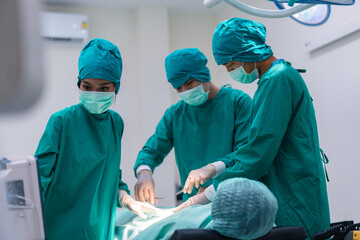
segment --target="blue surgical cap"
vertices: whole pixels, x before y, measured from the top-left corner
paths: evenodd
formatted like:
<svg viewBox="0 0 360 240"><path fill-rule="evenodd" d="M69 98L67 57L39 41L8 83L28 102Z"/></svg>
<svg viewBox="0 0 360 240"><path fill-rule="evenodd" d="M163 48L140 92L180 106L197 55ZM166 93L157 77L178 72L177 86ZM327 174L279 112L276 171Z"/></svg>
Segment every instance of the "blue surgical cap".
<svg viewBox="0 0 360 240"><path fill-rule="evenodd" d="M273 55L271 47L266 45L266 28L261 24L250 20L238 18L233 18L222 22L217 26L212 39L212 46L214 58L218 65L226 64L231 61L258 62L266 59Z"/></svg>
<svg viewBox="0 0 360 240"><path fill-rule="evenodd" d="M182 85L189 80L193 78L199 81L204 82L209 82L211 78L210 77L210 70L206 67L207 61L206 56L200 51L196 48L186 48L177 50L168 55L165 60L165 68L168 81L170 82L175 89L179 88Z"/></svg>
<svg viewBox="0 0 360 240"><path fill-rule="evenodd" d="M79 73L77 85L80 86L80 81L84 79L94 78L97 79L101 79L111 81L115 83L116 90L115 93L117 94L119 90L120 84L120 80L122 72L122 60L120 52L117 46L109 41L99 38L95 38L86 45L81 52L78 62Z"/></svg>
<svg viewBox="0 0 360 240"><path fill-rule="evenodd" d="M233 238L246 240L258 238L268 233L273 227L278 207L276 198L268 188L263 184L257 181L251 180L244 178L231 178L219 184L217 191L212 203L212 211L213 223L212 228L221 234Z"/></svg>

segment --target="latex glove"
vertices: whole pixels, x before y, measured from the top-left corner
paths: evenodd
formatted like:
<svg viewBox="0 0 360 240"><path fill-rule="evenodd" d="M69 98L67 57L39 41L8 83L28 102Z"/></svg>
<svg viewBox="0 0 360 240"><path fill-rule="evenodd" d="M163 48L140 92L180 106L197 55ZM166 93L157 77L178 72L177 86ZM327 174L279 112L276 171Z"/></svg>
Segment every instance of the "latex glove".
<svg viewBox="0 0 360 240"><path fill-rule="evenodd" d="M202 205L210 203L211 202L206 196L204 191L203 193L195 195L190 198L185 202L174 209L173 208L173 212L177 212L185 208L196 205Z"/></svg>
<svg viewBox="0 0 360 240"><path fill-rule="evenodd" d="M147 170L142 170L137 174L138 180L134 188L135 188L135 197L137 201L145 202L149 202L151 204L157 203L157 197L155 191L155 185L154 180L153 180L151 171Z"/></svg>
<svg viewBox="0 0 360 240"><path fill-rule="evenodd" d="M184 193L192 193L194 184L196 188L200 188L200 184L203 184L212 178L216 176L217 172L215 166L211 164L209 164L199 169L193 170L190 172L188 177L185 183L183 190Z"/></svg>
<svg viewBox="0 0 360 240"><path fill-rule="evenodd" d="M138 202L140 201L136 201L129 195L127 194L121 197L120 196L119 202L121 206L128 209L139 216L145 219L148 217L144 214L147 213L151 213L160 215L162 211L162 210L155 207L148 203Z"/></svg>
<svg viewBox="0 0 360 240"><path fill-rule="evenodd" d="M198 190L197 194L199 194L205 191L207 189L203 186L201 186Z"/></svg>

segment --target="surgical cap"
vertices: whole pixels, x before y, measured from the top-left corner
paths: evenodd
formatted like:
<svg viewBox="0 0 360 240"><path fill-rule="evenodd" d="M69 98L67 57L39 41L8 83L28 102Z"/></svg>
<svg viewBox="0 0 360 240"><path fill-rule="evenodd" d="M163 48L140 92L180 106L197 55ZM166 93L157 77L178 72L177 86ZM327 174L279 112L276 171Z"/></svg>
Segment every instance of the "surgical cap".
<svg viewBox="0 0 360 240"><path fill-rule="evenodd" d="M177 50L168 55L165 60L165 68L168 81L170 82L175 89L179 88L182 85L189 80L193 78L199 81L204 82L209 82L211 78L210 77L210 70L206 67L207 61L206 56L200 51L196 48L186 48Z"/></svg>
<svg viewBox="0 0 360 240"><path fill-rule="evenodd" d="M244 178L231 178L219 184L217 191L212 203L212 211L213 223L212 228L225 236L246 240L258 238L266 234L272 229L276 215L278 207L276 198L268 188L263 184L257 181L251 180Z"/></svg>
<svg viewBox="0 0 360 240"><path fill-rule="evenodd" d="M218 25L214 33L212 41L213 54L216 62L219 65L225 64L231 61L258 62L262 61L270 57L273 53L270 46L266 46L266 28L261 24L250 20L238 18L233 18L222 22Z"/></svg>
<svg viewBox="0 0 360 240"><path fill-rule="evenodd" d="M117 94L119 90L120 84L120 80L122 72L122 60L120 52L117 46L109 41L97 38L92 40L85 46L81 52L78 62L79 73L77 85L80 86L80 81L84 79L94 78L95 79L101 79L111 81L115 83L116 90L115 93Z"/></svg>

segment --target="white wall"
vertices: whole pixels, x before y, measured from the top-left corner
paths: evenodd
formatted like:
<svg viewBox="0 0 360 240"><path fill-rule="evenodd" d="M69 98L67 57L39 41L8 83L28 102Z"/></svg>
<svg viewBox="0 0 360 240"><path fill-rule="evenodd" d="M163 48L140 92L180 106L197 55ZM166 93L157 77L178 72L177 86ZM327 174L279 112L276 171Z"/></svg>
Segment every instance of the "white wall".
<svg viewBox="0 0 360 240"><path fill-rule="evenodd" d="M330 18L325 24L315 27L309 27L300 24L289 18L275 19L266 19L247 15L229 6L223 8L218 16L218 22L233 17L241 17L251 19L263 23L268 29L267 42L272 48L276 57L285 59L291 62L295 68L306 68L308 72L303 75L313 99L317 116L320 144L331 162L326 166L331 181L327 183L330 206L331 221L353 220L360 223L360 193L358 189L360 163L359 158L360 150L359 145L360 123L360 78L358 72L359 67L357 57L360 53L360 31L354 34L311 54L306 50L305 43L321 38L326 38L326 36L355 21L360 21L360 5L358 1L351 7L337 6L332 6ZM260 7L275 9L270 1ZM253 1L242 1L254 5Z"/></svg>
<svg viewBox="0 0 360 240"><path fill-rule="evenodd" d="M360 51L360 32L311 54L308 52L304 44L334 31L359 18L360 3L356 2L355 6L345 7L332 7L330 19L323 25L316 27L306 27L289 18L275 19L267 19L250 16L222 3L218 14L212 15L168 11L161 6L152 10L158 14L152 21L150 15L146 15L146 6L136 10L75 7L46 7L47 10L65 12L77 12L89 15L90 38L99 37L107 39L119 46L124 62L122 84L115 108L125 120L121 167L124 171L124 178L132 191L135 181L132 170L138 152L154 129L164 110L178 99L176 93L166 81L163 69L164 63L161 59L166 55L166 47L169 53L179 48L198 47L208 57L212 80L218 85L230 83L235 87L243 90L252 96L257 87L256 83L248 85L242 85L231 80L222 66L217 66L212 56L211 39L214 29L220 21L233 17L243 17L262 22L268 29L268 44L272 46L275 56L289 60L296 68L307 68L307 73L303 75L313 99L316 108L321 148L325 150L330 160L327 167L330 179L328 187L332 221L352 219L360 223L360 194L357 188L360 150L358 137L360 133L360 104L358 68L356 58ZM54 112L77 102L77 89L75 84L77 76L77 60L82 46L45 45L45 91L36 105L27 111L16 115L0 117L0 154L9 157L19 157L33 154L50 115ZM171 196L172 185L162 186L159 178L174 179L173 154L171 154L162 167L155 171L157 182L157 188L162 194ZM147 34L147 29L152 28L160 37L152 37L148 43L139 40L139 34ZM140 60L144 52L148 54L156 54L154 62L150 69L146 67L146 62ZM160 31L151 25L168 18L168 25L161 24ZM268 8L274 8L272 2L263 1L256 3ZM144 83L148 80L155 81L154 86ZM147 71L151 71L146 80L143 76ZM149 23L142 21L142 17L148 17ZM156 47L160 47L160 51L157 55ZM244 1L255 4L253 0ZM161 104L158 99L165 99ZM165 41L160 40L161 36Z"/></svg>
<svg viewBox="0 0 360 240"><path fill-rule="evenodd" d="M167 7L148 8L144 6L138 9L129 10L102 8L44 6L44 11L64 12L85 14L89 17L90 39L98 37L107 39L119 47L123 61L123 72L121 80L121 86L114 109L124 118L125 127L122 142L122 155L121 168L123 172L123 180L128 184L132 195L136 180L133 172L133 168L137 155L147 139L153 133L158 122L167 107L171 105L170 86L167 82L163 66L163 61L169 50ZM83 45L44 43L44 74L45 84L44 93L33 107L24 112L13 115L5 115L0 117L0 154L10 159L34 154L38 143L51 114L68 106L78 103L78 89L76 84L78 75L77 62ZM164 164L155 171L154 175L158 197L169 197L169 199L161 200L160 204L171 206L175 204L175 198L173 154L170 154ZM159 43L161 47L153 47L154 42ZM152 36L148 35L150 29Z"/></svg>

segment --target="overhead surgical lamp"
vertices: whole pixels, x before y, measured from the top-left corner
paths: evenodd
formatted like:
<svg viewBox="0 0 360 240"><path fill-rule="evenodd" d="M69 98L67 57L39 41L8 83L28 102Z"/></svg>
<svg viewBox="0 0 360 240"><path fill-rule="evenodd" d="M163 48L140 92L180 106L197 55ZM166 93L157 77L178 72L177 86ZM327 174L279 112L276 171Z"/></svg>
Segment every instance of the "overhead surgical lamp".
<svg viewBox="0 0 360 240"><path fill-rule="evenodd" d="M273 18L278 18L287 17L307 9L316 5L312 4L303 4L289 9L279 10L269 10L257 8L243 3L237 0L204 0L204 6L208 8L211 8L223 1L236 8L239 10L252 15L260 17Z"/></svg>
<svg viewBox="0 0 360 240"><path fill-rule="evenodd" d="M317 4L327 4L346 5L350 5L354 4L355 0L297 0L299 1L293 0L286 0L282 1L270 0L276 2L287 2L291 8L279 10L270 10L257 8L243 3L238 0L204 0L204 7L211 8L223 1L243 12L256 16L260 17L273 18L279 18L291 16L314 6ZM292 7L295 3L303 3L299 5Z"/></svg>

